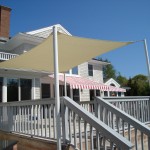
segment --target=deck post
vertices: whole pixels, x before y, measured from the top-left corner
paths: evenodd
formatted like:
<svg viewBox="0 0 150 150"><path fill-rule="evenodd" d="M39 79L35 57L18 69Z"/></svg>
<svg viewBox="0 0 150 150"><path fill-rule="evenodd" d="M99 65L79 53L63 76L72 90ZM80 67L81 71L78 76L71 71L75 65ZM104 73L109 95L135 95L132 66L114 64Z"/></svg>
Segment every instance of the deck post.
<svg viewBox="0 0 150 150"><path fill-rule="evenodd" d="M64 73L64 96L67 96L67 88L66 77L66 73Z"/></svg>
<svg viewBox="0 0 150 150"><path fill-rule="evenodd" d="M54 61L54 72L55 88L55 102L56 112L55 110L56 118L56 126L57 142L57 150L61 150L61 131L60 116L60 102L59 87L59 67L58 63L59 65L58 60L58 41L57 30L57 26L53 26L53 49L54 57L53 55Z"/></svg>
<svg viewBox="0 0 150 150"><path fill-rule="evenodd" d="M144 43L145 53L147 65L148 73L149 87L150 85L150 67L149 58L147 44L146 39L144 39Z"/></svg>

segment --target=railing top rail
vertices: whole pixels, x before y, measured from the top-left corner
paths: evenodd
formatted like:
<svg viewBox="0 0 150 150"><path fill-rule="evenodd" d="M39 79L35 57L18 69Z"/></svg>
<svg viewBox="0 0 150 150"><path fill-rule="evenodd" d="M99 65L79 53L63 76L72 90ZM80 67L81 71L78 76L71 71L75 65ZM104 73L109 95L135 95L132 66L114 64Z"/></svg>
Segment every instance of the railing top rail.
<svg viewBox="0 0 150 150"><path fill-rule="evenodd" d="M9 106L23 106L36 105L40 105L51 104L55 104L54 98L45 98L45 99L31 100L18 101L14 102L0 103L0 107L3 107L6 106L4 107Z"/></svg>
<svg viewBox="0 0 150 150"><path fill-rule="evenodd" d="M80 101L79 104L94 104L94 101Z"/></svg>
<svg viewBox="0 0 150 150"><path fill-rule="evenodd" d="M105 99L105 98L103 99L109 102L127 102L140 101L148 101L149 99L148 98L142 99Z"/></svg>
<svg viewBox="0 0 150 150"><path fill-rule="evenodd" d="M87 111L82 108L82 106L81 106L72 100L68 97L64 97L62 98L64 103L68 108L72 110L82 118L88 123L91 125L103 135L107 138L111 139L112 141L120 147L123 147L125 149L131 149L133 146L127 139L123 137L118 133L116 132L111 128L94 116Z"/></svg>
<svg viewBox="0 0 150 150"><path fill-rule="evenodd" d="M104 99L146 99L150 98L150 96L127 96L123 97L101 97Z"/></svg>
<svg viewBox="0 0 150 150"><path fill-rule="evenodd" d="M131 101L146 101L150 99L150 97L148 96L127 96L123 97L101 97L104 99L110 102L118 102Z"/></svg>
<svg viewBox="0 0 150 150"><path fill-rule="evenodd" d="M113 105L107 101L103 99L100 97L96 97L96 99L98 103L103 105L104 106L109 110L115 114L119 117L123 119L123 120L127 122L131 125L137 128L137 129L142 131L142 132L150 137L150 128L143 123L139 121L133 117L129 115L123 111Z"/></svg>

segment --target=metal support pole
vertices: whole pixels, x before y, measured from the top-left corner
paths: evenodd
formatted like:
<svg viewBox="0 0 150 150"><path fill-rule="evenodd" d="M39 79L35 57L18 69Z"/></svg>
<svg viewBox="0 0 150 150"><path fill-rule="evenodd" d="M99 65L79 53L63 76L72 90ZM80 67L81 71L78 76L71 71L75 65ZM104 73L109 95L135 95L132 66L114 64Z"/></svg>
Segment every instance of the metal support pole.
<svg viewBox="0 0 150 150"><path fill-rule="evenodd" d="M147 65L148 73L149 87L150 85L150 67L149 58L147 44L146 39L144 39L144 43L145 53Z"/></svg>
<svg viewBox="0 0 150 150"><path fill-rule="evenodd" d="M66 97L67 95L67 90L66 77L66 73L64 73L64 93Z"/></svg>
<svg viewBox="0 0 150 150"><path fill-rule="evenodd" d="M58 43L57 30L57 26L53 26L53 45L54 61L54 72L55 88L55 102L56 112L55 110L56 116L56 125L57 141L57 150L61 150L61 132L60 117L60 102L59 87L59 72L58 57Z"/></svg>

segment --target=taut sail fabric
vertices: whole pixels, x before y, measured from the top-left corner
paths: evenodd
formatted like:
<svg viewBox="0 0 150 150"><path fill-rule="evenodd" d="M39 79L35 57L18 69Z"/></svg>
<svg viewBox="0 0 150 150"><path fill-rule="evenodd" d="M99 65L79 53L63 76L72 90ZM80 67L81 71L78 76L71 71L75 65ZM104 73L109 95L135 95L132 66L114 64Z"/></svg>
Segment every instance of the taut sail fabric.
<svg viewBox="0 0 150 150"><path fill-rule="evenodd" d="M71 36L59 33L58 36L58 43L59 63L59 72L65 72L72 68L97 56L110 51L133 43L134 42L119 42L100 40L90 39L86 38L82 38L74 36ZM54 64L53 57L53 35L51 35L44 41L40 44L29 51L13 59L0 63L0 68L7 69L27 70L28 71L41 71L50 73L54 71L54 67L53 62Z"/></svg>

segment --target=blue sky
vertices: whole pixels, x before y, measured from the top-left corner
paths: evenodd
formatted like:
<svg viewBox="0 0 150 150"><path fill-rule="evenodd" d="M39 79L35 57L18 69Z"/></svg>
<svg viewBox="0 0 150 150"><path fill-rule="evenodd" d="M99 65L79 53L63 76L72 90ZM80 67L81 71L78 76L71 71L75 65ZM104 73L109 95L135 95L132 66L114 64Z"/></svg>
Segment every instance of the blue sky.
<svg viewBox="0 0 150 150"><path fill-rule="evenodd" d="M0 4L7 6L12 8L11 17L11 36L13 36L19 32L24 32L33 30L59 23L69 31L73 35L84 37L106 40L123 41L133 41L140 40L146 38L150 54L150 0L113 0L115 1L105 0L67 0L63 1L59 0L26 0L22 1L14 0L0 0ZM132 77L138 74L143 74L147 75L147 69L143 43L139 42L128 46L123 48L118 49L108 53L101 56L103 59L107 59L111 61L117 71L121 73L124 76L128 77Z"/></svg>

